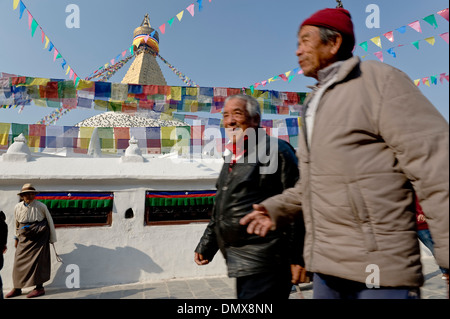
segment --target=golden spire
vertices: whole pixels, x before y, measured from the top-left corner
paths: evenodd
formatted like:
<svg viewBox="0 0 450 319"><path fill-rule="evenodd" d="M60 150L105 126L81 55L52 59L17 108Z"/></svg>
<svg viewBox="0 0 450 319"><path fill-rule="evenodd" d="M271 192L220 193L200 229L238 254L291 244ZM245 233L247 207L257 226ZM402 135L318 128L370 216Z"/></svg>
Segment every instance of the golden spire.
<svg viewBox="0 0 450 319"><path fill-rule="evenodd" d="M155 58L159 51L159 36L157 31L150 26L149 15L146 14L140 26L135 29L133 35L133 49L136 54L136 56L121 83L141 84L146 85L167 85L159 66Z"/></svg>
<svg viewBox="0 0 450 319"><path fill-rule="evenodd" d="M145 43L152 48L154 52L159 53L159 36L158 32L151 27L148 12L144 18L140 26L135 29L133 35L133 42L134 50L137 50L141 44ZM142 40L147 38L147 41Z"/></svg>
<svg viewBox="0 0 450 319"><path fill-rule="evenodd" d="M144 19L141 24L140 26L146 26L151 27L149 19L149 17L148 13L146 13Z"/></svg>

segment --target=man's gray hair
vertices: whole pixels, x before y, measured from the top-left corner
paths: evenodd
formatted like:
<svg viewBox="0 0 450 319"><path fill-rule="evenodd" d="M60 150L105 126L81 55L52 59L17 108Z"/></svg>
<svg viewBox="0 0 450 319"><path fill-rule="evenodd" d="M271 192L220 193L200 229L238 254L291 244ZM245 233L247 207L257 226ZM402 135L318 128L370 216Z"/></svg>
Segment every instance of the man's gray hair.
<svg viewBox="0 0 450 319"><path fill-rule="evenodd" d="M261 110L259 102L253 97L248 95L242 94L236 94L238 95L233 95L226 98L224 103L226 103L230 100L234 99L238 99L243 100L246 104L246 109L251 119L255 120L256 119L259 127L259 125L261 120Z"/></svg>
<svg viewBox="0 0 450 319"><path fill-rule="evenodd" d="M340 33L336 31L323 27L321 27L319 26L320 37L323 44L325 44L329 42L335 42L336 39Z"/></svg>
<svg viewBox="0 0 450 319"><path fill-rule="evenodd" d="M335 42L340 33L337 31L329 29L325 27L319 26L320 37L323 44L326 44L330 42ZM343 41L337 55L338 56L338 60L345 60L351 57L353 54L352 52L353 48L350 48L346 41L345 37L342 37Z"/></svg>

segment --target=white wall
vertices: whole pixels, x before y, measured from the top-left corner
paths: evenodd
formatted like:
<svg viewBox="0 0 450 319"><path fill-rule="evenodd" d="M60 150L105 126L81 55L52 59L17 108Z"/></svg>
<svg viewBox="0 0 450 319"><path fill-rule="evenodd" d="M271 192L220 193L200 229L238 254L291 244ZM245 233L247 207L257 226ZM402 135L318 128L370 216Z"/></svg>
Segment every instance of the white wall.
<svg viewBox="0 0 450 319"><path fill-rule="evenodd" d="M127 283L154 281L175 278L189 278L226 275L225 261L219 251L211 264L204 266L199 266L194 263L194 250L206 227L206 223L191 224L185 225L144 226L145 198L145 191L149 187L139 187L135 188L124 186L114 192L114 202L112 222L112 226L91 227L56 228L57 240L55 244L58 253L63 260L63 264L57 262L52 247L51 251L52 267L51 280L45 286L66 287L66 280L71 273L67 266L73 264L78 265L80 272L80 288ZM17 193L23 183L17 182L6 186L2 186L0 192L0 209L6 213L9 232L4 267L0 272L5 290L12 288L12 275L14 256L14 206L18 201ZM36 180L35 185L38 190L70 190L111 191L106 185L58 186L44 185ZM125 212L130 206L133 210L135 218L125 219Z"/></svg>

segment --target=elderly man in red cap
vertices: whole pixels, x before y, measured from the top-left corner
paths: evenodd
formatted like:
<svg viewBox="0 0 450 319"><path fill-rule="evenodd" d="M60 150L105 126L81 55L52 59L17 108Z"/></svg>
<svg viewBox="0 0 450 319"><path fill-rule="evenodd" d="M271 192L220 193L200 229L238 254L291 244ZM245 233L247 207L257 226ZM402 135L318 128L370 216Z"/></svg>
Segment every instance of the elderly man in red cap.
<svg viewBox="0 0 450 319"><path fill-rule="evenodd" d="M16 237L13 276L13 282L14 288L4 297L9 298L21 295L23 287L37 286L26 296L29 298L37 297L46 294L42 284L50 279L51 264L50 263L50 243L56 242L56 234L53 220L47 206L43 203L35 200L36 194L38 193L32 184L26 183L18 194L23 200L16 204L14 211L16 228L15 233Z"/></svg>
<svg viewBox="0 0 450 319"><path fill-rule="evenodd" d="M247 225L247 232L264 236L271 229L275 229L298 214L303 214L306 230L304 256L306 270L313 272L313 298L340 299L397 299L420 298L420 288L424 282L415 222L414 192L416 193L426 214L435 244L435 256L438 264L444 268L449 268L449 125L443 117L402 71L377 61L362 61L352 55L355 40L350 12L341 8L319 10L300 25L296 55L305 75L315 78L318 82L304 104L298 150L301 178L295 186L254 206L254 211L241 219L241 225Z"/></svg>

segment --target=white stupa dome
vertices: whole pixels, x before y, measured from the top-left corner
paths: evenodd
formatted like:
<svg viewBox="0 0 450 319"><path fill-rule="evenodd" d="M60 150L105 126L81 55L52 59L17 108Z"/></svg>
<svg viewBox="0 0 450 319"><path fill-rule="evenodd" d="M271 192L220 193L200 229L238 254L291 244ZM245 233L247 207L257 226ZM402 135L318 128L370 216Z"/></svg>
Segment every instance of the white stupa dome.
<svg viewBox="0 0 450 319"><path fill-rule="evenodd" d="M74 126L81 127L157 127L180 126L190 126L183 122L175 120L165 120L153 119L145 116L133 115L120 112L107 112L94 116L82 121Z"/></svg>

